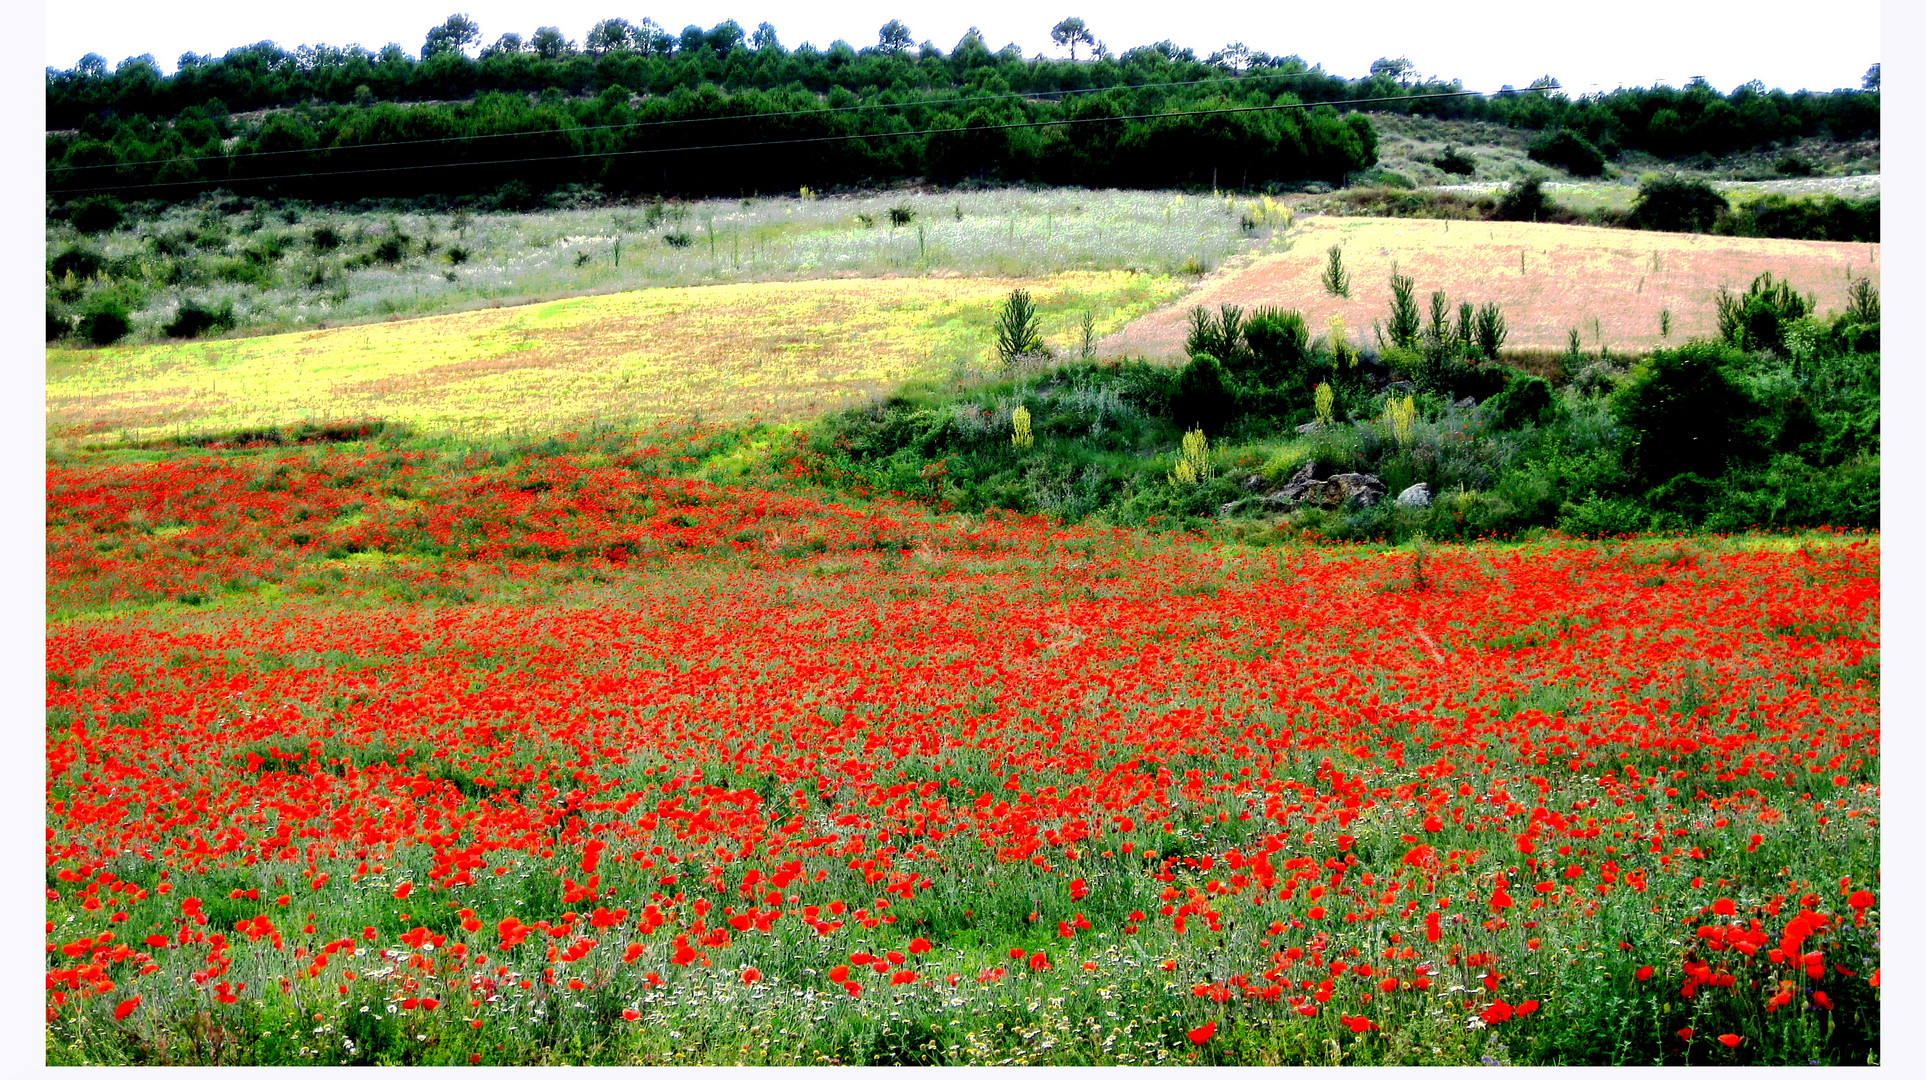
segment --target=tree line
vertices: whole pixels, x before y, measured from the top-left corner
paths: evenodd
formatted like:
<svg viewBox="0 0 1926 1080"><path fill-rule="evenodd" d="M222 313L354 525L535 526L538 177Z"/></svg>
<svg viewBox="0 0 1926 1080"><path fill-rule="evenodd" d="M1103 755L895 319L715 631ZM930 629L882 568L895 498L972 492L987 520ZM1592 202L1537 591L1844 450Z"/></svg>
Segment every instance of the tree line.
<svg viewBox="0 0 1926 1080"><path fill-rule="evenodd" d="M129 58L110 71L98 55L46 76L48 186L56 194L107 188L138 198L188 197L211 186L234 185L295 198L499 194L591 183L613 190L703 195L885 182L913 177L1148 187L1217 185L1249 189L1311 179L1335 181L1376 161L1376 135L1362 112L1382 111L1570 130L1610 153L1635 148L1675 157L1762 145L1800 135L1865 136L1878 128L1876 71L1867 90L1791 95L1750 84L1724 96L1703 83L1569 99L1544 80L1522 92L1463 96L1460 82L1415 77L1407 60L1381 60L1360 80L1235 44L1201 58L1166 41L1113 54L1079 18L1058 23L1052 40L1085 59L1026 57L1014 45L993 51L975 29L945 53L892 19L873 46L783 47L769 23L747 33L733 20L675 35L649 21L603 20L578 42L547 26L525 40L513 32L480 49L480 27L459 15L430 30L418 55L402 48L252 45L215 57L189 54L165 77L150 56ZM822 139L724 151L702 147ZM1299 104L1304 110L1221 112Z"/></svg>

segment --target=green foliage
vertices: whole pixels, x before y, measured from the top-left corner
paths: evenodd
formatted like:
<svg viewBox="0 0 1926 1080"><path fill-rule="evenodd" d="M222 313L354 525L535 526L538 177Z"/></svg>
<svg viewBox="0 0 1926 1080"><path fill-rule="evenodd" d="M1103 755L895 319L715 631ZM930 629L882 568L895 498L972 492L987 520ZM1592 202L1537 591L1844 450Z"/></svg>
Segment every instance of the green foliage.
<svg viewBox="0 0 1926 1080"><path fill-rule="evenodd" d="M1207 433L1222 432L1236 405L1236 393L1221 362L1209 353L1196 353L1180 371L1172 398L1171 408L1179 427L1186 429L1201 429Z"/></svg>
<svg viewBox="0 0 1926 1080"><path fill-rule="evenodd" d="M1493 428L1499 430L1518 429L1530 424L1550 423L1555 419L1556 409L1550 384L1544 379L1534 375L1522 374L1512 378L1502 390L1485 400L1482 407Z"/></svg>
<svg viewBox="0 0 1926 1080"><path fill-rule="evenodd" d="M131 328L126 305L118 297L107 296L95 299L82 312L77 323L77 331L82 338L94 345L109 345L126 336Z"/></svg>
<svg viewBox="0 0 1926 1080"><path fill-rule="evenodd" d="M1496 211L1496 217L1501 220L1518 221L1537 221L1548 215L1551 208L1550 198L1542 191L1542 181L1541 177L1531 176L1514 181L1501 198Z"/></svg>
<svg viewBox="0 0 1926 1080"><path fill-rule="evenodd" d="M1321 282L1326 292L1331 295L1349 299L1350 295L1350 275L1342 264L1342 246L1333 244L1327 251L1327 264L1321 278Z"/></svg>
<svg viewBox="0 0 1926 1080"><path fill-rule="evenodd" d="M1827 194L1790 197L1776 192L1735 204L1713 222L1711 231L1720 235L1877 243L1880 238L1880 199L1850 200Z"/></svg>
<svg viewBox="0 0 1926 1080"><path fill-rule="evenodd" d="M125 209L119 200L111 195L93 195L77 200L70 209L70 220L76 230L85 235L89 235L112 231L120 226L125 219Z"/></svg>
<svg viewBox="0 0 1926 1080"><path fill-rule="evenodd" d="M70 245L54 257L48 269L57 283L69 276L82 281L92 278L105 268L105 261L99 253L91 249L76 245Z"/></svg>
<svg viewBox="0 0 1926 1080"><path fill-rule="evenodd" d="M219 332L233 327L233 311L231 303L215 306L204 306L193 303L183 303L172 320L163 326L163 332L170 338L195 338L211 332Z"/></svg>
<svg viewBox="0 0 1926 1080"><path fill-rule="evenodd" d="M1645 482L1657 484L1687 473L1716 478L1734 458L1747 451L1746 431L1755 411L1755 402L1734 382L1730 372L1740 359L1729 346L1697 341L1675 349L1661 350L1637 366L1612 399L1613 414L1632 434L1627 449L1633 471Z"/></svg>
<svg viewBox="0 0 1926 1080"><path fill-rule="evenodd" d="M1499 304L1489 301L1477 309L1473 322L1473 333L1478 353L1488 361L1496 361L1500 350L1508 335L1508 329Z"/></svg>
<svg viewBox="0 0 1926 1080"><path fill-rule="evenodd" d="M1448 143L1440 156L1431 160L1431 164L1447 174L1465 176L1474 174L1476 169L1476 161L1468 154Z"/></svg>
<svg viewBox="0 0 1926 1080"><path fill-rule="evenodd" d="M1421 317L1414 293L1415 282L1411 277L1398 274L1394 266L1390 279L1392 297L1390 314L1386 324L1386 332L1392 344L1403 349L1417 349L1421 325Z"/></svg>
<svg viewBox="0 0 1926 1080"><path fill-rule="evenodd" d="M1604 171L1605 157L1596 146L1579 133L1563 128L1558 128L1542 134L1530 143L1528 149L1529 157L1544 164L1563 169L1574 176L1589 177L1601 175Z"/></svg>
<svg viewBox="0 0 1926 1080"><path fill-rule="evenodd" d="M1645 509L1633 500L1607 497L1594 492L1578 502L1568 504L1559 511L1556 523L1559 530L1573 536L1595 539L1636 534L1647 528L1649 519Z"/></svg>
<svg viewBox="0 0 1926 1080"><path fill-rule="evenodd" d="M1652 177L1641 184L1639 194L1626 220L1633 227L1652 230L1680 232L1707 232L1729 207L1728 200L1705 180L1674 175Z"/></svg>
<svg viewBox="0 0 1926 1080"><path fill-rule="evenodd" d="M1766 350L1782 355L1787 353L1786 332L1791 323L1810 314L1815 306L1812 298L1798 294L1786 280L1775 281L1769 271L1756 277L1744 294L1734 295L1722 286L1716 298L1718 328L1721 340L1743 350Z"/></svg>
<svg viewBox="0 0 1926 1080"><path fill-rule="evenodd" d="M1035 304L1026 290L1019 288L1012 291L1000 307L996 325L996 348L1000 358L1005 365L1014 364L1023 358L1048 355L1041 338Z"/></svg>
<svg viewBox="0 0 1926 1080"><path fill-rule="evenodd" d="M1311 354L1309 330L1301 313L1295 309L1283 311L1273 308L1260 308L1243 327L1243 336L1250 359L1245 371L1238 373L1261 386L1274 389L1296 398L1312 384L1312 377L1319 367Z"/></svg>

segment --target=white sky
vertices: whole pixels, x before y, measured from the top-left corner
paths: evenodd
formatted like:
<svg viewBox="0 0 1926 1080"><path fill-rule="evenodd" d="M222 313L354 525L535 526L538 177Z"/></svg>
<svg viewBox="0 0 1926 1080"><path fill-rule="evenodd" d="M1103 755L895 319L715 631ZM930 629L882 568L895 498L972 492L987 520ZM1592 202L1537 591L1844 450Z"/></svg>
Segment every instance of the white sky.
<svg viewBox="0 0 1926 1080"><path fill-rule="evenodd" d="M1864 71L1881 57L1878 0L1615 0L1607 4L1536 4L1515 0L1473 4L1424 0L1222 3L1193 6L1133 1L1096 4L1064 0L1047 9L1014 0L979 0L970 4L921 4L892 0L849 0L831 4L776 0L683 0L649 5L619 0L550 0L537 4L499 0L344 0L318 4L268 4L250 0L156 3L151 0L96 0L47 8L45 65L66 70L91 51L113 63L148 52L170 73L183 51L214 55L265 39L282 45L358 43L374 51L392 40L417 54L427 30L458 10L478 22L486 43L511 30L526 37L539 25L555 25L577 43L602 18L654 19L673 33L692 23L706 28L732 17L748 31L768 20L785 47L844 39L859 48L877 43L877 29L890 18L902 18L917 41L930 40L948 52L971 25L980 27L993 49L1014 42L1028 54L1057 53L1047 32L1062 17L1078 14L1113 52L1168 39L1203 56L1233 41L1276 55L1296 54L1334 74L1359 77L1378 56L1408 56L1420 72L1463 79L1467 89L1492 90L1552 73L1575 94L1622 85L1679 84L1700 74L1724 91L1753 78L1786 90L1857 87Z"/></svg>

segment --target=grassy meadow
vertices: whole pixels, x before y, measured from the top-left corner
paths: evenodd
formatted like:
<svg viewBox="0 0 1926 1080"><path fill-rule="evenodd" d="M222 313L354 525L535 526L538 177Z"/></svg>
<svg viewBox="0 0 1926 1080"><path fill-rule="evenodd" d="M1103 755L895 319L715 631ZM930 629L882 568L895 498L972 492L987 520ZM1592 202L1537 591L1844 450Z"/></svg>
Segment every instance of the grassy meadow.
<svg viewBox="0 0 1926 1080"><path fill-rule="evenodd" d="M376 416L425 428L470 432L586 430L693 418L725 423L793 421L867 400L913 377L947 377L992 361L995 309L1013 287L1027 287L1037 299L1045 340L1065 355L1079 352L1084 314L1102 336L1182 292L1186 285L1167 276L1111 271L1026 279L923 277L844 279L648 289L401 321L257 337L48 352L48 435L55 440L110 441Z"/></svg>
<svg viewBox="0 0 1926 1080"><path fill-rule="evenodd" d="M213 197L173 207L151 207L118 230L90 238L50 219L46 242L50 317L70 320L103 303L120 303L128 313L131 342L162 340L185 304L227 313L214 335L304 330L580 295L647 288L849 277L1040 277L1063 272L1128 270L1153 276L1208 273L1240 253L1267 250L1280 215L1256 203L1155 192L1003 189L942 194L908 191L829 197L797 197L589 206L520 214L306 207Z"/></svg>

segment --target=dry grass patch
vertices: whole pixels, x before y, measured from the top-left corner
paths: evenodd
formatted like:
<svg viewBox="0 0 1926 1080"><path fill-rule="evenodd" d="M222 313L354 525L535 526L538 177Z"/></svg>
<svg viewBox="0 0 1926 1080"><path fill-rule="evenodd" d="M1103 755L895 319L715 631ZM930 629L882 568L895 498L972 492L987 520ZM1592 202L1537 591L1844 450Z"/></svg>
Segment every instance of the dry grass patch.
<svg viewBox="0 0 1926 1080"><path fill-rule="evenodd" d="M647 290L387 323L247 339L95 350L49 350L46 396L48 433L51 440L98 441L369 416L435 429L471 431L541 431L695 418L713 421L797 420L880 393L910 378L979 363L989 351L995 307L1013 287L1026 286L1037 299L1047 341L1072 349L1085 310L1105 333L1175 295L1183 287L1162 276L1115 272L1068 274L1026 281L973 278L829 280Z"/></svg>
<svg viewBox="0 0 1926 1080"><path fill-rule="evenodd" d="M1722 285L1739 291L1766 270L1817 298L1819 312L1844 308L1851 275L1880 280L1878 244L1740 238L1544 224L1368 218L1310 218L1291 232L1292 249L1211 277L1176 302L1137 320L1102 344L1102 353L1181 359L1190 307L1269 304L1301 309L1315 329L1339 314L1356 338L1371 344L1371 325L1389 312L1391 267L1414 278L1421 305L1433 290L1444 289L1451 302L1501 303L1510 329L1507 346L1524 351L1564 349L1571 329L1579 329L1583 349L1633 353L1716 333L1714 298ZM1339 244L1351 276L1351 300L1328 295L1319 283L1328 247ZM1669 334L1662 332L1663 313L1669 311Z"/></svg>

